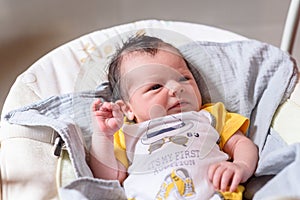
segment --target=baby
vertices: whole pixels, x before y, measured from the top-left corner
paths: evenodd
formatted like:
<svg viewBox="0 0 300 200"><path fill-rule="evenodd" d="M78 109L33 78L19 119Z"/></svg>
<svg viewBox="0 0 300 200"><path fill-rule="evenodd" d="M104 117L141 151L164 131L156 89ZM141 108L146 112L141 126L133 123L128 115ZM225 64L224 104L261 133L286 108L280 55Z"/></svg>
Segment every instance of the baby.
<svg viewBox="0 0 300 200"><path fill-rule="evenodd" d="M93 110L96 121L95 131L92 136L90 167L95 177L109 180L118 179L124 186L126 194L129 199L183 199L187 198L206 199L212 198L217 190L221 193L226 191L233 192L237 191L238 185L248 180L254 172L257 164L258 154L256 146L245 135L250 121L239 114L227 112L222 103L202 105L202 98L198 86L189 66L178 50L173 46L155 37L141 35L130 38L116 53L109 66L109 81L110 87L113 92L113 102L94 101Z"/></svg>

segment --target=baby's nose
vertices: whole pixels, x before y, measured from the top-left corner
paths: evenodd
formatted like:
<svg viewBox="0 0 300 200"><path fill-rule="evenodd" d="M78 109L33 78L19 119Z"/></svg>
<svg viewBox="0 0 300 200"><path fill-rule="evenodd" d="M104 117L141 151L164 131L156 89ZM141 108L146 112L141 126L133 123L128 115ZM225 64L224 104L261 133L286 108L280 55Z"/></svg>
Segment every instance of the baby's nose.
<svg viewBox="0 0 300 200"><path fill-rule="evenodd" d="M169 90L169 94L172 95L178 95L183 92L184 92L184 88L183 87L179 82L172 80L168 82L167 87Z"/></svg>

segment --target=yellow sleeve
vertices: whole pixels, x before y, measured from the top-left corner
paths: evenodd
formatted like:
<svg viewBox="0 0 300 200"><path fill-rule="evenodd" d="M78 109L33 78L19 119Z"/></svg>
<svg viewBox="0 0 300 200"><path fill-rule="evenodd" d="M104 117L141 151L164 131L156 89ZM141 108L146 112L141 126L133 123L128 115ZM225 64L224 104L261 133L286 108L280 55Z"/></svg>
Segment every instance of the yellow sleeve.
<svg viewBox="0 0 300 200"><path fill-rule="evenodd" d="M239 114L235 113L228 112L225 108L224 104L222 103L217 103L215 104L207 104L202 107L204 109L211 113L215 118L216 123L215 127L218 132L219 132L221 139L219 144L221 149L223 148L223 147L230 137L234 134L239 130L243 133L245 134L248 128L250 123L249 119Z"/></svg>
<svg viewBox="0 0 300 200"><path fill-rule="evenodd" d="M120 130L115 133L114 136L114 152L117 159L118 160L119 160L127 169L129 165L126 153L126 147L124 134L121 128Z"/></svg>

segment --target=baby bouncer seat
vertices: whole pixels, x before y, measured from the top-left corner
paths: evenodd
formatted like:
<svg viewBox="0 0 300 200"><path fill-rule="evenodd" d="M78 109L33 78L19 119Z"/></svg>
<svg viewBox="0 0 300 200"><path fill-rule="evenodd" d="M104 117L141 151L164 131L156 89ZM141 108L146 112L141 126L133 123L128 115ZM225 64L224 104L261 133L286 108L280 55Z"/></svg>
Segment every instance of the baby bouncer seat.
<svg viewBox="0 0 300 200"><path fill-rule="evenodd" d="M289 54L274 46L250 39L228 31L208 26L186 22L155 20L142 20L94 32L86 35L60 46L43 57L18 76L7 97L1 117L1 199L68 199L73 196L79 199L127 199L118 181L106 181L93 178L87 164L89 141L92 131L90 127L90 103L96 98L109 99L110 94L105 88L106 76L106 62L115 50L115 45L132 34L145 34L159 37L177 46L190 63L194 65L205 78L205 84L208 92L204 94L204 101L223 101L229 110L243 114L252 119L248 135L259 147L260 159L255 176L246 186L245 198L280 197L300 197L297 185L300 173L295 166L299 163L300 119L300 90L296 62ZM292 174L296 176L287 180L284 176ZM223 77L215 75L222 72L228 74ZM259 179L270 175L271 178Z"/></svg>

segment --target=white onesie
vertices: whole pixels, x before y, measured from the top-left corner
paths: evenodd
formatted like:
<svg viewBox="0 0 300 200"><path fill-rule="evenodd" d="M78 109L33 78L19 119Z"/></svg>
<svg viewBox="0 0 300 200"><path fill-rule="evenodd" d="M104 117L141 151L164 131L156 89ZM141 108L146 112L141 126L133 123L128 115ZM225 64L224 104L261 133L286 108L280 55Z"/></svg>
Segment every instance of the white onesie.
<svg viewBox="0 0 300 200"><path fill-rule="evenodd" d="M217 143L220 137L219 133L214 128L214 118L209 112L202 110L198 112L188 112L171 115L147 121L142 123L130 125L124 125L123 130L126 142L127 150L127 156L130 163L128 170L129 176L124 182L124 186L126 194L129 199L133 199L152 200L157 199L161 200L166 199L208 199L213 196L215 191L212 185L208 179L208 167L213 163L229 159L228 155L221 151Z"/></svg>

